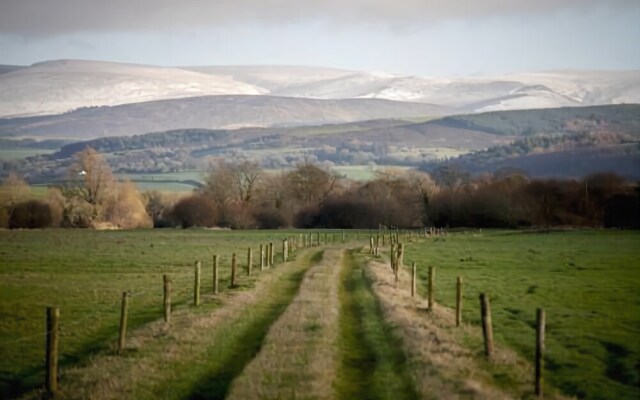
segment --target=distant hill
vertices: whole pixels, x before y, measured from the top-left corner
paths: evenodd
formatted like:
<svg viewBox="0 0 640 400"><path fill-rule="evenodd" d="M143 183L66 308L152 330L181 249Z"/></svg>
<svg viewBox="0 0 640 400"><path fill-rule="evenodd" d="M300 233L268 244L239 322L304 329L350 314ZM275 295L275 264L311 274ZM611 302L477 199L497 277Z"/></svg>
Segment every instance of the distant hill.
<svg viewBox="0 0 640 400"><path fill-rule="evenodd" d="M614 172L631 179L640 179L640 105L607 106L540 110L511 111L448 117L432 122L456 129L461 129L514 138L512 142L475 151L446 160L436 160L424 162L420 169L431 172L443 165L455 166L459 170L472 173L492 173L503 169L518 170L535 177L581 177L594 172Z"/></svg>
<svg viewBox="0 0 640 400"><path fill-rule="evenodd" d="M2 74L10 72L19 70L28 67L23 66L13 65L0 65L0 74Z"/></svg>
<svg viewBox="0 0 640 400"><path fill-rule="evenodd" d="M476 112L584 106L640 102L640 71L555 71L464 77L430 77L408 76L384 72L354 71L331 68L296 66L229 66L169 67L80 60L55 60L37 63L27 67L0 67L0 118L59 114L85 107L111 106L154 101L218 95L250 95L333 100L356 99L381 99L402 102L432 104L462 112ZM325 120L320 123L336 122Z"/></svg>
<svg viewBox="0 0 640 400"><path fill-rule="evenodd" d="M430 172L441 165L453 165L462 171L474 173L493 173L501 170L520 171L532 177L555 178L578 178L599 172L613 172L623 176L630 180L640 180L640 147L638 143L624 143L614 145L585 147L563 150L557 150L541 153L532 153L506 158L499 158L491 160L480 160L472 156L457 160L452 160L444 164L440 163L432 164L428 167L424 166L421 168Z"/></svg>
<svg viewBox="0 0 640 400"><path fill-rule="evenodd" d="M215 76L198 73L182 69L108 62L73 60L59 60L39 63L8 73L0 75L0 117L11 117L56 114L60 114L84 107L127 104L166 99L174 99L210 95L258 95L267 91L243 82L238 82L227 76Z"/></svg>
<svg viewBox="0 0 640 400"><path fill-rule="evenodd" d="M383 165L420 166L430 172L442 165L453 165L472 173L492 172L506 168L519 168L532 175L579 176L584 173L607 169L640 180L639 151L640 104L582 108L571 108L501 112L440 118L419 122L408 119L380 119L337 124L279 127L250 127L239 129L176 129L131 136L103 137L67 144L54 154L27 159L19 168L30 177L56 177L68 164L73 154L89 146L105 154L115 171L125 173L158 173L205 169L217 159L249 158L267 168L287 168L310 159L334 165ZM225 102L250 115L259 115L258 108L250 108L259 99L293 105L291 109L304 110L304 104L311 101L325 104L326 100L293 99L249 96L238 98L233 96ZM57 117L63 129L70 129L76 124L79 133L86 122L80 114L97 112L110 129L119 130L118 120L108 108L83 110ZM380 100L346 100L326 104L326 110L345 108L364 113ZM157 111L168 127L183 114L168 103ZM6 147L37 147L37 143L5 139ZM48 121L57 121L52 117L27 118L34 130ZM120 106L118 112L132 112L136 105ZM0 126L0 130L7 129L14 120L5 120ZM146 121L134 113L129 123ZM209 111L205 113L216 119L222 113ZM209 98L203 98L204 105L209 105Z"/></svg>
<svg viewBox="0 0 640 400"><path fill-rule="evenodd" d="M451 110L441 107L417 103L404 103L385 100L366 99L324 100L265 96L205 96L129 104L120 106L83 108L65 114L24 118L0 119L0 137L28 137L85 140L101 137L134 135L176 129L229 129L250 126L264 127L277 126L315 125L387 118L407 118L449 114Z"/></svg>
<svg viewBox="0 0 640 400"><path fill-rule="evenodd" d="M611 132L624 133L640 137L640 105L636 104L626 105L578 107L570 107L551 109L506 111L452 116L441 119L437 123L447 127L485 132L490 134L510 136L527 136L539 134L562 134L598 130L605 130Z"/></svg>

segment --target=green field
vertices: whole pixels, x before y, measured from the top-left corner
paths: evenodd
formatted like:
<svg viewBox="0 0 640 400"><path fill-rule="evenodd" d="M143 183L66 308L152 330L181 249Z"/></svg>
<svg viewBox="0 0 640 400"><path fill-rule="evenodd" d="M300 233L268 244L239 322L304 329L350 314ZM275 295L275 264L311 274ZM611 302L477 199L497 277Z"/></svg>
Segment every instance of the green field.
<svg viewBox="0 0 640 400"><path fill-rule="evenodd" d="M231 253L237 252L240 270L245 271L247 249L250 245L256 253L260 244L273 240L279 255L280 239L288 235L288 231L239 232L202 230L151 230L129 231L57 230L0 231L0 354L0 393L19 392L41 384L43 377L42 364L44 345L43 326L46 306L56 305L61 309L62 333L61 344L62 366L84 362L90 354L108 349L117 337L119 305L123 291L132 291L130 326L135 327L162 317L162 274L170 274L174 281L174 306L183 307L190 301L193 284L193 267L195 261L203 261L203 293L210 293L212 256L217 253L220 257L221 288L226 288L229 281Z"/></svg>
<svg viewBox="0 0 640 400"><path fill-rule="evenodd" d="M154 173L144 174L140 173L132 174L118 173L114 175L121 181L128 180L136 184L139 190L145 191L150 190L155 190L169 192L190 192L197 188L192 182L198 182L202 183L206 172L199 171L183 171L185 172L165 173Z"/></svg>
<svg viewBox="0 0 640 400"><path fill-rule="evenodd" d="M55 150L50 149L30 148L14 148L0 149L0 160L7 161L23 159L24 158L42 154L49 154L54 152Z"/></svg>
<svg viewBox="0 0 640 400"><path fill-rule="evenodd" d="M56 305L61 309L61 363L65 387L83 391L79 378L131 381L119 390L137 398L204 398L228 393L234 380L259 352L263 342L279 344L282 340L265 339L273 322L288 308L307 269L322 260L322 249L296 253L291 267L245 276L247 246L253 247L255 272L258 245L273 240L280 255L280 239L300 231L255 231L175 230L101 231L65 230L0 231L0 364L0 398L11 398L43 384L45 306ZM427 266L436 266L436 302L452 309L455 304L455 276L465 277L463 318L472 328L458 331L460 343L481 360L482 346L479 340L479 292L486 292L491 300L496 346L516 349L526 360L533 361L535 308L544 306L547 316L546 382L573 397L600 399L636 399L640 393L640 233L617 231L579 231L544 233L497 231L471 231L406 242L405 266L416 260L419 268L419 294L425 296ZM335 383L338 397L373 392L381 398L416 397L397 339L384 319L364 272L365 259L353 251L345 251L340 273L339 302L339 337L337 342L339 369L355 381L342 377ZM112 356L117 337L121 292L130 291L129 329L136 343L148 336L145 346L135 346L123 357ZM153 326L162 318L162 274L171 274L174 284L173 302L177 322L171 335ZM203 261L202 291L204 304L196 309L191 306L194 262ZM219 254L222 297L212 297L211 259L214 254ZM229 291L230 256L232 252L238 253L239 289ZM500 365L490 370L497 386L508 386L512 377L499 375ZM211 316L223 320L213 328L197 329L199 319ZM334 246L333 254L359 245ZM167 346L173 346L176 356L166 353ZM137 367L138 376L124 372ZM223 319L224 309L234 318ZM372 368L359 369L361 362Z"/></svg>
<svg viewBox="0 0 640 400"><path fill-rule="evenodd" d="M457 275L464 278L464 295L463 318L475 325L480 324L479 293L484 292L490 296L496 345L513 347L529 360L533 360L535 339L535 315L537 307L543 307L546 313L547 331L546 380L567 394L589 399L638 399L640 395L640 235L636 232L592 231L531 234L527 233L479 231L430 239L424 243L407 245L405 265L416 260L419 269L420 289L425 294L428 266L436 266L436 301L455 309L455 284Z"/></svg>

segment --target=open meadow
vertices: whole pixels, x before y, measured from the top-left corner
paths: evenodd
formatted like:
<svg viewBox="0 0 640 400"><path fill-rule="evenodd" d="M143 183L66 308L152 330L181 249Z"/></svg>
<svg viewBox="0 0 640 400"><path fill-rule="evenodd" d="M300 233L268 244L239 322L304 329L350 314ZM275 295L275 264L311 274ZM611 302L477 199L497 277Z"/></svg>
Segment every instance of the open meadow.
<svg viewBox="0 0 640 400"><path fill-rule="evenodd" d="M535 341L535 308L544 306L547 316L545 379L547 398L559 398L563 395L594 399L634 399L639 395L640 333L640 233L625 231L578 231L543 233L507 231L465 231L427 238L400 234L405 246L404 265L418 264L418 299L410 298L407 267L395 285L388 262L388 241L379 258L368 255L369 231L346 232L347 242L342 244L340 231L328 231L329 242L318 246L297 248L282 265L282 238L306 236L317 240L316 231L270 231L176 230L101 231L79 230L0 230L0 398L38 398L44 379L45 307L60 306L60 390L71 398L246 398L247 392L273 398L291 398L312 393L318 398L418 398L462 396L491 399L532 397L531 373ZM497 356L493 362L483 359L478 295L486 292L491 300ZM123 354L116 354L122 292L130 292L127 345ZM464 277L463 327L456 328L449 317L455 306L455 277ZM429 314L423 306L428 266L436 267L436 310ZM163 322L163 273L171 276L173 283L171 324ZM276 265L260 272L258 245L274 241ZM194 262L202 261L201 306L193 306ZM219 254L220 294L213 295L212 257ZM230 288L230 260L232 252L237 254L237 287ZM247 247L253 248L252 275L247 275Z"/></svg>

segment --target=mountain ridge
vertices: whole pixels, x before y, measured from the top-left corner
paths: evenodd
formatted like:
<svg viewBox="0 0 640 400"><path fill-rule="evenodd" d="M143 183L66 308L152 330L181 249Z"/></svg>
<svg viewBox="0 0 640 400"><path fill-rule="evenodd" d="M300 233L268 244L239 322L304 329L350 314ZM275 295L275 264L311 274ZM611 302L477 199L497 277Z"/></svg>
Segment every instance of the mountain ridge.
<svg viewBox="0 0 640 400"><path fill-rule="evenodd" d="M270 66L210 66L162 67L150 65L84 60L55 60L36 63L26 67L8 66L0 76L0 117L59 114L83 107L130 104L148 101L215 95L264 95L333 100L359 98L371 98L405 102L427 103L469 112L629 103L640 103L640 70L617 71L565 70L501 74L477 76L429 77L318 67L274 65Z"/></svg>

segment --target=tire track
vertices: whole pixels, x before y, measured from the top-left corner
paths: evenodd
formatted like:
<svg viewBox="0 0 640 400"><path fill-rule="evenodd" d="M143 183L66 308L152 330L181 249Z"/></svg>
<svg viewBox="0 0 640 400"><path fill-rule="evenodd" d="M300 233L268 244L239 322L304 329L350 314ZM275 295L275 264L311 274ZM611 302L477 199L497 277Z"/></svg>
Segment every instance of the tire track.
<svg viewBox="0 0 640 400"><path fill-rule="evenodd" d="M298 294L280 317L270 328L260 352L234 382L228 398L233 399L271 399L298 398L331 399L336 398L332 388L337 361L338 315L339 308L338 291L342 255L340 250L329 248L324 253L322 261L308 270L300 287Z"/></svg>
<svg viewBox="0 0 640 400"><path fill-rule="evenodd" d="M400 343L392 334L391 329L385 322L378 300L373 293L370 281L366 278L362 267L354 256L353 251L347 251L341 271L340 302L340 337L339 341L340 357L340 365L336 382L337 399L414 399L418 398L408 373L405 357Z"/></svg>

